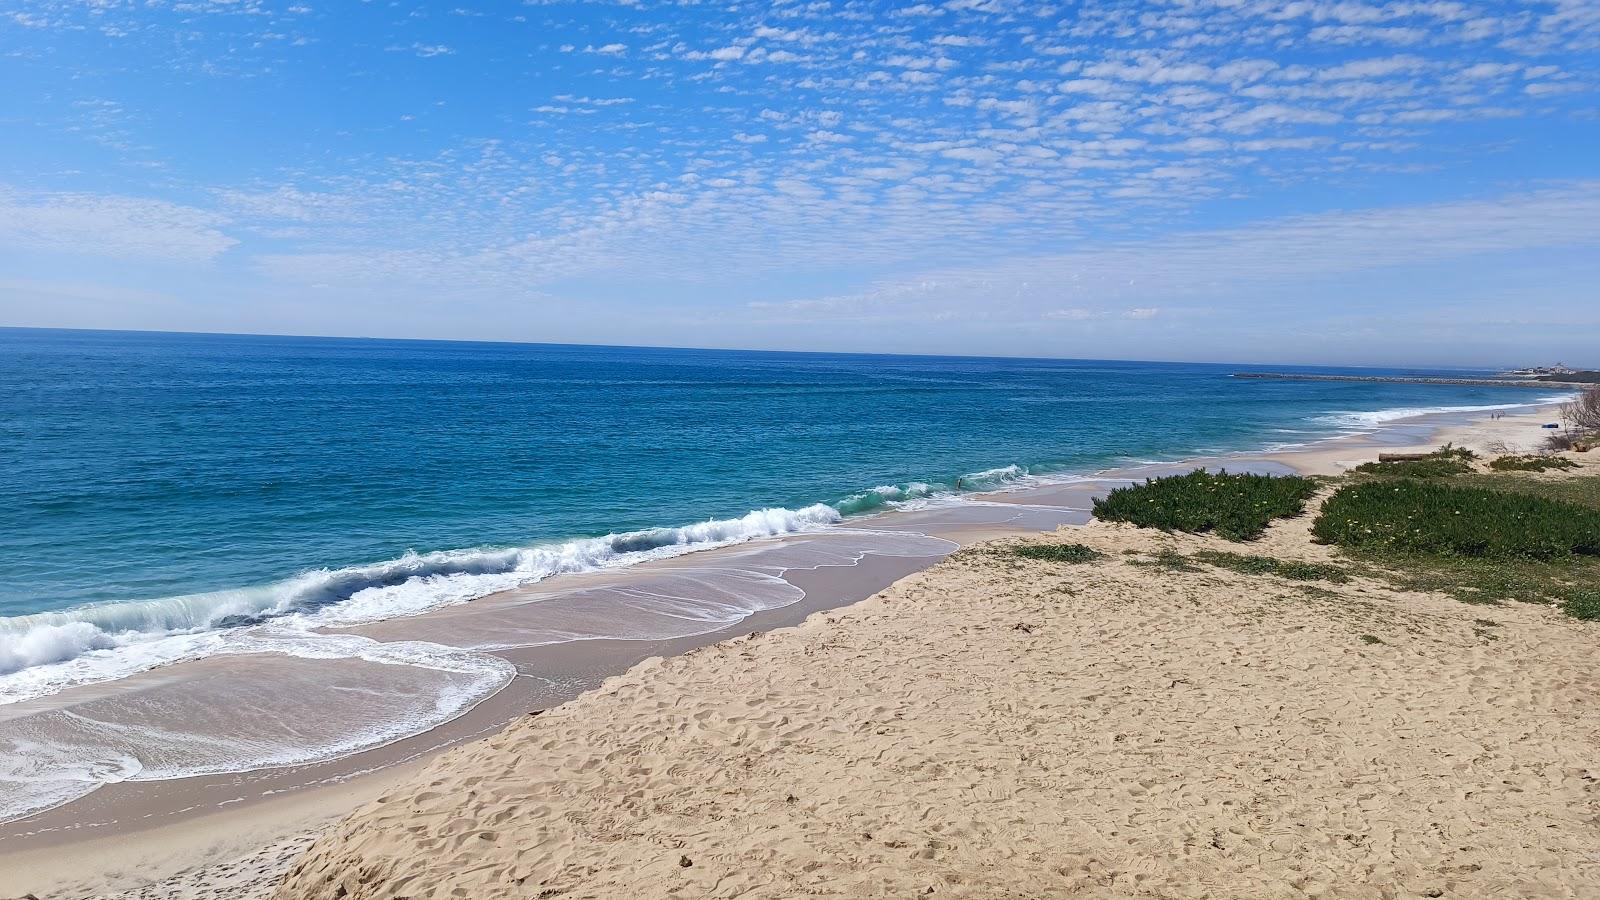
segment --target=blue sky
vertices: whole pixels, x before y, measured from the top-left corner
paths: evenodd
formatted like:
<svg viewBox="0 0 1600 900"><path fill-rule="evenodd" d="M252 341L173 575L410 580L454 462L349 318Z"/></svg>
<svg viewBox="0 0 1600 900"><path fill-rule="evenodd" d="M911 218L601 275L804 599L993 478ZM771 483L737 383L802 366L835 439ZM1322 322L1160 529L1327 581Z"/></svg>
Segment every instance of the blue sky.
<svg viewBox="0 0 1600 900"><path fill-rule="evenodd" d="M1600 360L1600 1L1182 0L1040 4L985 0L909 3L456 3L235 0L0 0L0 324L807 349L1251 361L1465 364Z"/></svg>

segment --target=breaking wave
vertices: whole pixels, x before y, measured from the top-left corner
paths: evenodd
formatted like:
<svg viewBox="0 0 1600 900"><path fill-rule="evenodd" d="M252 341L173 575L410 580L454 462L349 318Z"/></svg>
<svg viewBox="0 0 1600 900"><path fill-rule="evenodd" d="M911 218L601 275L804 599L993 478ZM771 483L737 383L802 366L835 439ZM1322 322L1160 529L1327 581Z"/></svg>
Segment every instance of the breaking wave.
<svg viewBox="0 0 1600 900"><path fill-rule="evenodd" d="M13 701L70 685L120 678L165 663L221 652L226 631L268 623L304 628L351 625L410 615L565 574L619 567L739 542L825 528L843 521L839 509L818 503L798 510L775 508L752 511L745 516L678 527L649 529L532 547L412 553L378 564L309 571L273 584L141 601L108 603L0 619L0 702ZM41 667L55 670L23 679L16 676Z"/></svg>

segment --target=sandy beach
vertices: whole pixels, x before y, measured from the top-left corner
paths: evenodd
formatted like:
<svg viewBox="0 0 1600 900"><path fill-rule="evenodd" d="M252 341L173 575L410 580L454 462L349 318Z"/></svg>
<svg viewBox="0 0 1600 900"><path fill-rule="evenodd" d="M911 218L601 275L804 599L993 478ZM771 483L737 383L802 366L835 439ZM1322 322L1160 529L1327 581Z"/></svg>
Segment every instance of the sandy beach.
<svg viewBox="0 0 1600 900"><path fill-rule="evenodd" d="M0 10L0 408L0 900L653 900L657 898L1600 899L1600 153L1600 0L1501 3L1189 0L724 3L179 0L20 0Z"/></svg>
<svg viewBox="0 0 1600 900"><path fill-rule="evenodd" d="M1600 891L1600 860L1593 853L1600 684L1591 668L1592 630L1541 606L1478 607L1365 579L1310 590L1278 579L1212 569L1190 572L1141 565L1162 552L1225 548L1220 538L1167 535L1099 522L1048 535L1012 523L949 525L964 549L940 562L907 558L814 594L832 601L755 617L731 633L619 649L601 669L545 658L578 695L534 717L508 710L528 696L512 693L469 726L484 734L516 715L507 729L440 754L420 744L371 773L214 809L214 783L145 826L126 820L79 840L70 828L10 843L0 861L0 896L244 897L647 896L1585 896ZM1248 459L1331 475L1397 444L1533 447L1549 411L1450 425L1422 424ZM1106 560L1072 568L1023 561L998 551L1009 543L1069 539L1105 552ZM1331 553L1307 541L1308 516L1278 523L1251 552L1316 561ZM993 496L995 503L1081 508L1085 488Z"/></svg>

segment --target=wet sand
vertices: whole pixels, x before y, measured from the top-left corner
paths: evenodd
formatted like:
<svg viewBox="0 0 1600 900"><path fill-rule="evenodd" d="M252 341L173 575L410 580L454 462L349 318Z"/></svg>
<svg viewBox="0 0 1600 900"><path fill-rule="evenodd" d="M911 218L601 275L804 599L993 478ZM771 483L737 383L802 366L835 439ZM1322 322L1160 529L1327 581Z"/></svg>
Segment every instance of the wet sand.
<svg viewBox="0 0 1600 900"><path fill-rule="evenodd" d="M800 601L757 612L736 624L699 634L656 640L588 640L494 651L517 670L510 684L454 721L424 733L329 762L224 775L108 785L80 800L0 828L0 894L48 891L51 896L87 896L190 871L189 887L169 885L171 896L239 895L252 883L277 875L310 831L387 789L442 749L498 731L507 721L569 701L646 658L674 655L738 635L796 625L815 612L856 602L939 560L954 544L940 551L908 556L865 556L853 563L786 570L782 581L804 593ZM967 505L876 517L870 527L885 533L921 533L964 545L995 537L1053 530L1057 525L1085 523L1092 497L1117 482L1113 479L975 497ZM1468 426L1458 423L1440 434L1438 422L1391 427L1378 437L1344 439L1293 453L1240 455L1208 461L1229 468L1264 467L1270 470L1336 471L1347 461L1371 458L1377 447L1414 442L1420 446L1447 439L1532 441L1543 436L1534 429L1548 412ZM449 632L448 619L487 621L525 601L509 595L412 619L380 623L356 632L385 640L415 636L418 626ZM622 573L620 583L706 568L721 551L709 551ZM212 888L196 888L194 878L212 879ZM759 548L744 546L727 551L736 556ZM263 844L280 848L276 854L261 852ZM226 872L243 881L219 882ZM63 865L66 858L95 862Z"/></svg>

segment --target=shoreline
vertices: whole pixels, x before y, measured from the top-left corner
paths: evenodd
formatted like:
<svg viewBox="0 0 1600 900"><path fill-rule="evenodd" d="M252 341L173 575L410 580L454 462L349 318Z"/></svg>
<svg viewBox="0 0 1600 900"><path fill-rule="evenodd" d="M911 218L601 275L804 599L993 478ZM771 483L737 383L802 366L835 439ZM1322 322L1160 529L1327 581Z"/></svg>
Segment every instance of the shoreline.
<svg viewBox="0 0 1600 900"><path fill-rule="evenodd" d="M446 749L493 733L529 709L546 709L573 698L648 657L673 656L745 633L797 626L814 613L854 603L938 562L941 556L916 558L871 557L871 563L810 569L813 585L800 602L760 613L710 633L658 641L580 642L501 653L518 667L519 678L456 720L418 735L323 764L232 775L108 785L84 799L0 828L0 872L0 895L50 887L39 882L67 856L99 860L99 871L85 874L81 863L73 866L82 890L105 891L175 869L225 861L250 848L278 840L298 841L313 826L357 806ZM1486 434L1543 437L1532 428L1549 415L1543 408L1494 420L1449 415L1383 425L1370 434L1341 436L1293 450L1230 454L1165 464L1159 468L1185 469L1195 464L1266 464L1307 472L1336 472L1345 463L1368 458L1376 448L1431 447L1445 441L1483 440ZM902 527L929 529L930 521L964 546L995 537L1033 534L1079 518L1087 522L1087 498L1098 489L1121 479L1099 472L1097 479L969 497L975 504L1017 508L1010 518L989 514L962 519L944 509L895 514L909 519ZM86 824L85 808L123 808L148 800L151 794L167 794L166 813L154 817L158 822ZM521 682L541 681L562 686L543 704L530 704ZM300 781L324 782L321 786L291 785L282 776L322 767L328 771ZM334 770L378 769L364 775L333 774Z"/></svg>
<svg viewBox="0 0 1600 900"><path fill-rule="evenodd" d="M447 754L326 832L292 864L273 900L553 896L1240 897L1591 897L1600 887L1600 861L1592 853L1600 681L1591 664L1594 622L1544 602L1468 602L1312 541L1312 524L1333 488L1324 485L1301 514L1279 519L1250 544L1107 522L971 548L854 606L785 629L648 661L559 709ZM1598 459L1572 455L1573 473L1485 478L1536 481L1592 502ZM1025 545L1062 552L1013 553Z"/></svg>

